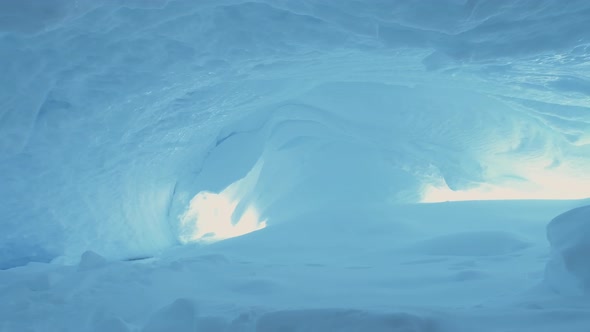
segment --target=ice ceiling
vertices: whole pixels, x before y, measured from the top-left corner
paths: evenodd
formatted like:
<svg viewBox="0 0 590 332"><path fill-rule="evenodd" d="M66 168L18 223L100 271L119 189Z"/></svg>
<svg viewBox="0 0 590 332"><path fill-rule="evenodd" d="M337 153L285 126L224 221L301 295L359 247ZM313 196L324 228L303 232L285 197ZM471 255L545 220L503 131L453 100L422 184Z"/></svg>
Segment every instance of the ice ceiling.
<svg viewBox="0 0 590 332"><path fill-rule="evenodd" d="M124 0L7 0L0 2L0 253L0 265L13 265L32 260L48 260L58 256L73 257L88 248L117 259L149 254L176 244L201 239L217 240L295 218L304 212L350 204L362 205L474 199L579 198L590 196L590 1L532 0L258 0ZM223 223L223 230L206 222Z"/></svg>

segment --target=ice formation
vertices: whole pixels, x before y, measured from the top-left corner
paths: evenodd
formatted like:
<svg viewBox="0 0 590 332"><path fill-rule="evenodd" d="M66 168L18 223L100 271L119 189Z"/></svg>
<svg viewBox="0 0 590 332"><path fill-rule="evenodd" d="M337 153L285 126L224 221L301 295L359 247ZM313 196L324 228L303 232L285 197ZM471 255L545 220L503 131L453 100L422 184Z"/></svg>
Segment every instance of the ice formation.
<svg viewBox="0 0 590 332"><path fill-rule="evenodd" d="M483 318L489 330L588 331L590 310L583 302L589 290L587 208L569 211L545 225L557 215L589 204L590 186L590 2L582 0L255 0L2 0L0 8L0 331L52 330L127 331L191 330L216 331L326 331L330 330L469 331Z"/></svg>

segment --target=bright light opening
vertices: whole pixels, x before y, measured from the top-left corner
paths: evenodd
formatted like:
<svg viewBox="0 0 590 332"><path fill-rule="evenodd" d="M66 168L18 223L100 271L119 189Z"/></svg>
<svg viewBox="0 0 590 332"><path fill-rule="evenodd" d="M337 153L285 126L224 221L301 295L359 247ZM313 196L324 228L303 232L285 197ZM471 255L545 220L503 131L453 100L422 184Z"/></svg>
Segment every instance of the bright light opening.
<svg viewBox="0 0 590 332"><path fill-rule="evenodd" d="M206 191L199 192L190 202L188 209L180 217L180 231L179 238L182 243L198 242L205 243L210 243L244 235L262 229L266 227L266 220L260 220L260 216L254 206L250 205L243 209L239 205L251 191L258 179L262 163L258 163L244 178L235 182L218 194Z"/></svg>
<svg viewBox="0 0 590 332"><path fill-rule="evenodd" d="M494 179L490 179L489 183L482 184L476 188L452 191L442 179L438 183L425 185L422 202L427 203L453 201L496 200L524 200L531 199L564 200L584 199L590 197L590 178L583 172L577 172L569 168L559 169L528 168L525 172L519 172L521 179L517 181L505 181L498 180L493 183Z"/></svg>

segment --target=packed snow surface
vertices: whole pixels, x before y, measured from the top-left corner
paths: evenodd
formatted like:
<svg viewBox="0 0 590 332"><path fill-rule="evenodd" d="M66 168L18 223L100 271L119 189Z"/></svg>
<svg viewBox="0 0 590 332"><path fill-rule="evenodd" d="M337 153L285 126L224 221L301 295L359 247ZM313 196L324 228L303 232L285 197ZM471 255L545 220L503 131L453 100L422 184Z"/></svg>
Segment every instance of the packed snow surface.
<svg viewBox="0 0 590 332"><path fill-rule="evenodd" d="M314 211L298 221L269 226L259 231L207 245L194 244L178 247L154 257L141 257L123 261L108 259L92 251L83 253L77 265L34 263L0 272L0 331L196 331L219 332L250 331L263 332L296 331L483 332L509 331L522 332L587 331L590 324L590 307L588 293L579 288L581 281L588 282L587 249L575 242L575 250L563 255L565 238L551 239L556 234L577 231L587 237L587 230L580 221L589 221L588 200L582 201L506 201L463 202L360 208L350 207L329 211ZM555 219L548 229L551 245L546 240L546 217L583 205L578 214L569 212ZM554 274L550 257L562 254L568 265Z"/></svg>
<svg viewBox="0 0 590 332"><path fill-rule="evenodd" d="M0 331L526 331L589 331L590 253L589 203L590 185L590 2L583 0L120 0L1 0L0 9Z"/></svg>

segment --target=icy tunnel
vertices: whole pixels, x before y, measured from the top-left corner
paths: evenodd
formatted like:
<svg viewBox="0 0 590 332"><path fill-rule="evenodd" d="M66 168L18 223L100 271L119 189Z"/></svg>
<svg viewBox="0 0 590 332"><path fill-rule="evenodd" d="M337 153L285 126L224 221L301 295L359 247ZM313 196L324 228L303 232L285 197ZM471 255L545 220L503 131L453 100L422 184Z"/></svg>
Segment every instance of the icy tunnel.
<svg viewBox="0 0 590 332"><path fill-rule="evenodd" d="M180 242L208 237L222 238L230 234L217 234L214 226L196 225L197 209L227 225L224 232L237 233L289 219L307 209L329 209L329 205L485 199L580 198L590 196L588 104L586 3L564 5L549 1L431 1L420 4L414 2L350 1L340 4L317 1L126 1L122 3L87 1L4 1L1 5L2 96L1 149L3 261L49 260L57 256L77 256L87 248L118 258L149 254ZM249 220L242 230L233 229L243 215ZM231 193L219 194L236 181ZM189 202L201 192L195 203L192 213Z"/></svg>
<svg viewBox="0 0 590 332"><path fill-rule="evenodd" d="M289 234L346 247L350 242L341 234L380 234L377 220L403 220L393 232L405 232L405 240L430 227L420 220L445 215L432 236L441 236L454 227L482 235L480 252L495 255L533 247L531 240L512 235L515 218L498 215L513 212L528 222L518 230L545 243L544 223L568 209L583 206L590 194L590 8L588 1L526 0L340 0L145 0L3 0L0 7L0 270L42 264L65 266L78 263L81 254L90 250L107 262L164 256L187 245L197 252L212 245L238 253L249 248L261 258L253 243L268 244ZM443 251L439 241L472 244L467 235L431 241L420 237L420 254ZM279 330L272 319L258 324L259 331ZM488 220L499 233L477 233ZM470 220L464 224L451 221L457 213ZM562 239L555 257L568 250ZM234 241L224 240L250 234Z"/></svg>

